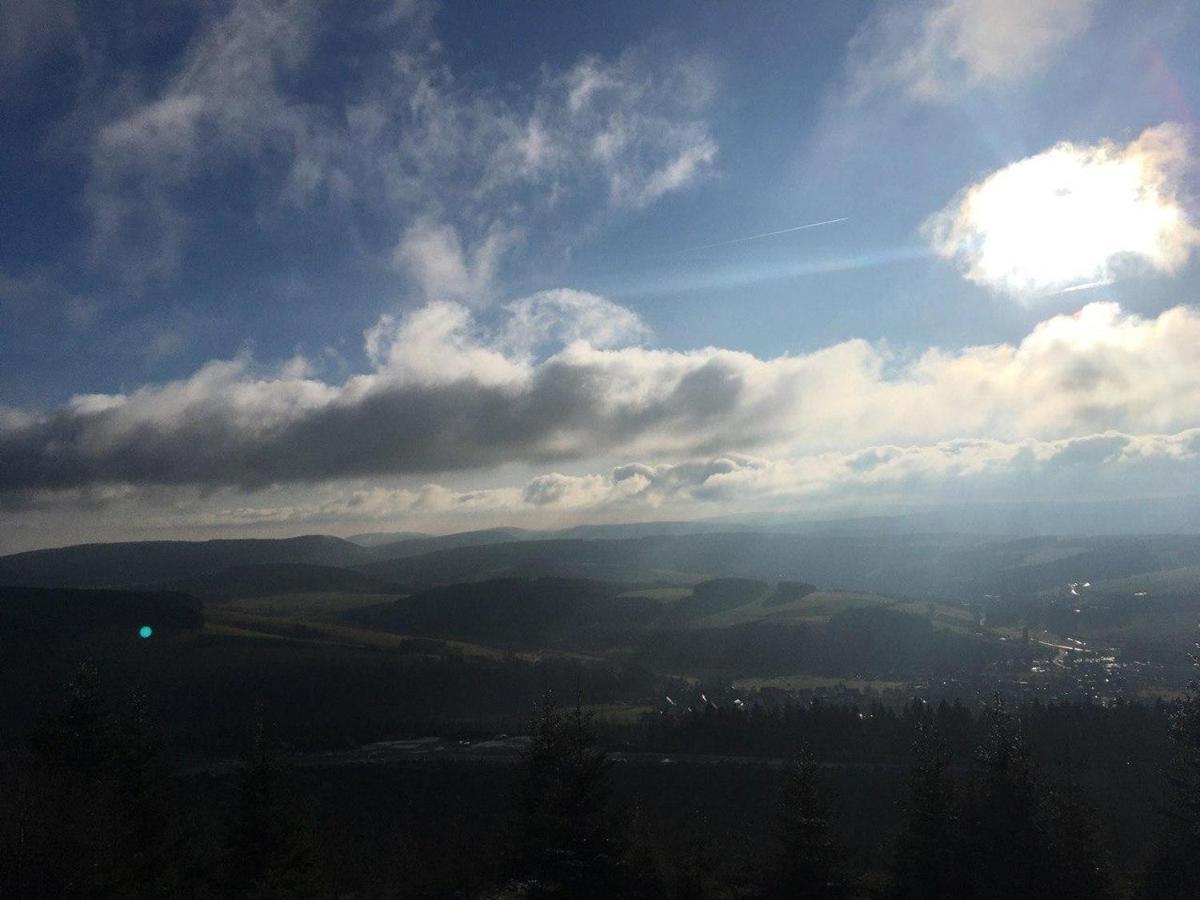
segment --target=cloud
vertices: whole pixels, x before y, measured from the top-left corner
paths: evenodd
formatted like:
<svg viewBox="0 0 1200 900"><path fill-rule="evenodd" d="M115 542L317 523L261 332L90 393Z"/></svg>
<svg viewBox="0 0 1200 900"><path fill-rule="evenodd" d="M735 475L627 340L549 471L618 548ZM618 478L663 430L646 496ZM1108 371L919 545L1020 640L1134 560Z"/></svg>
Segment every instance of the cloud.
<svg viewBox="0 0 1200 900"><path fill-rule="evenodd" d="M548 93L539 106L537 121L551 123L555 131L571 136L560 159L580 160L604 174L611 206L642 207L695 181L713 164L718 149L706 123L698 114L706 108L714 93L714 80L709 68L696 59L680 59L635 48L608 62L596 56L586 56L560 77L547 80Z"/></svg>
<svg viewBox="0 0 1200 900"><path fill-rule="evenodd" d="M204 176L221 170L227 160L260 160L272 153L290 161L290 170L273 174L277 181L267 189L278 197L307 179L306 155L313 142L311 116L304 103L286 96L281 84L304 63L313 44L315 21L312 7L298 0L271 3L237 0L225 15L209 21L192 43L166 87L157 95L131 104L96 130L91 150L92 173L86 189L86 203L92 218L91 256L95 262L112 265L127 284L136 285L172 274L180 262L190 224L189 211L202 208L205 196L189 194Z"/></svg>
<svg viewBox="0 0 1200 900"><path fill-rule="evenodd" d="M418 2L392 5L383 16L360 4L344 17L324 17L313 0L236 0L223 15L207 18L161 89L132 101L109 97L101 106L118 108L93 135L87 202L92 221L91 258L137 286L175 274L195 233L230 204L253 204L258 237L282 240L297 219L340 232L342 242L371 259L402 268L425 298L483 303L508 254L527 236L550 248L623 210L641 207L698 181L710 170L718 150L705 118L715 85L709 69L694 59L635 49L611 58L589 55L562 69L545 68L527 82L495 89L452 70L432 28L430 5ZM319 77L322 92L303 88ZM339 40L326 40L336 26Z"/></svg>
<svg viewBox="0 0 1200 900"><path fill-rule="evenodd" d="M384 316L364 334L368 355L377 368L377 375L367 377L394 385L448 386L466 382L485 388L511 386L516 389L529 379L529 369L521 360L512 358L490 344L476 326L468 309L456 303L441 301L429 304L402 317Z"/></svg>
<svg viewBox="0 0 1200 900"><path fill-rule="evenodd" d="M940 99L954 92L957 86L995 85L1028 77L1049 65L1056 50L1088 28L1097 0L939 0L884 5L850 44L849 62L851 95L860 98L884 90L899 90L912 99L922 100Z"/></svg>
<svg viewBox="0 0 1200 900"><path fill-rule="evenodd" d="M480 243L469 249L464 248L457 231L453 226L437 223L422 217L405 230L393 255L393 262L411 272L426 299L449 300L480 303L488 300L501 258L518 240L520 232L494 225Z"/></svg>
<svg viewBox="0 0 1200 900"><path fill-rule="evenodd" d="M102 312L103 304L95 298L72 293L44 272L36 272L17 277L0 271L0 325L15 332L19 328L28 333L34 329L41 329L48 333L62 335L64 326L71 331L82 331L93 325Z"/></svg>
<svg viewBox="0 0 1200 900"><path fill-rule="evenodd" d="M1018 344L929 351L913 359L898 359L884 347L855 339L809 353L768 358L713 347L685 352L637 346L644 330L627 310L625 327L614 331L597 311L621 309L600 298L574 292L551 292L511 304L492 325L481 323L461 304L434 303L401 317L385 317L364 336L374 368L338 384L320 381L294 359L272 372L245 358L210 363L183 380L118 394L84 396L50 411L8 411L0 420L0 493L11 505L52 492L120 485L258 489L274 484L318 484L348 479L489 470L509 464L538 466L619 456L665 460L811 457L824 453L853 453L865 447L922 446L950 441L1053 441L1112 431L1135 435L1177 433L1200 424L1200 312L1180 306L1151 319L1125 314L1114 304L1095 304L1042 322ZM894 461L863 456L856 465L866 474ZM535 356L529 348L547 339L566 342ZM662 484L662 475L632 469L627 476ZM547 482L529 496L551 497L560 489Z"/></svg>
<svg viewBox="0 0 1200 900"><path fill-rule="evenodd" d="M608 348L645 342L651 335L650 329L635 312L603 297L587 292L569 289L555 289L540 292L504 305L508 319L499 340L500 345L520 356L527 356L548 346L564 346L580 341L593 347Z"/></svg>
<svg viewBox="0 0 1200 900"><path fill-rule="evenodd" d="M1128 145L1061 143L1039 154L1008 165L968 189L923 225L924 233L936 253L955 262L969 280L1007 294L1027 298L1089 282L1105 282L1136 268L1172 275L1185 264L1200 241L1200 230L1191 224L1184 194L1184 173L1191 164L1187 136L1183 127L1169 122L1148 130Z"/></svg>
<svg viewBox="0 0 1200 900"><path fill-rule="evenodd" d="M79 23L74 5L64 0L8 0L0 6L0 96L7 95L12 84L39 58L53 50L79 41Z"/></svg>
<svg viewBox="0 0 1200 900"><path fill-rule="evenodd" d="M923 445L878 445L851 451L776 458L729 455L658 464L631 462L604 471L582 474L544 473L519 484L468 490L431 483L410 487L329 484L296 496L281 496L278 488L235 497L230 490L198 493L194 489L117 487L76 489L44 495L36 504L8 513L0 506L0 522L23 524L38 522L60 536L66 523L55 516L69 516L72 525L119 516L152 530L278 529L380 527L477 528L481 522L554 526L581 520L627 521L651 516L692 517L720 514L801 510L810 515L869 509L880 512L917 505L1025 500L1109 500L1176 492L1178 484L1200 477L1200 428L1175 433L1135 435L1113 431L1051 441L956 440Z"/></svg>
<svg viewBox="0 0 1200 900"><path fill-rule="evenodd" d="M571 476L554 473L533 478L520 494L525 505L582 509L616 505L628 510L672 504L712 504L733 509L818 501L833 503L865 498L931 502L948 499L1071 496L1111 496L1125 488L1160 490L1168 488L1182 475L1200 471L1200 428L1174 434L1132 435L1114 432L1050 441L957 440L928 445L882 445L851 452L778 459L733 455L673 464L628 463L603 474Z"/></svg>

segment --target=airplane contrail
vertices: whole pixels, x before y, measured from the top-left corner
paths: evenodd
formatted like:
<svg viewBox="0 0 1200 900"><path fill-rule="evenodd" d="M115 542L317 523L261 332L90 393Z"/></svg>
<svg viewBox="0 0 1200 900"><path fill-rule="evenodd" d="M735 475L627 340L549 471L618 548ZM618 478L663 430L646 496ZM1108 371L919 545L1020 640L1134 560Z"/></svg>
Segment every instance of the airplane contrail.
<svg viewBox="0 0 1200 900"><path fill-rule="evenodd" d="M1057 291L1052 292L1051 296L1076 292L1092 288L1107 286L1114 284L1116 280L1101 280L1072 285Z"/></svg>
<svg viewBox="0 0 1200 900"><path fill-rule="evenodd" d="M779 230L742 237L724 241L690 247L674 251L672 253L681 253L743 243L779 235L835 224L848 221L850 217L842 217L833 219L810 223Z"/></svg>

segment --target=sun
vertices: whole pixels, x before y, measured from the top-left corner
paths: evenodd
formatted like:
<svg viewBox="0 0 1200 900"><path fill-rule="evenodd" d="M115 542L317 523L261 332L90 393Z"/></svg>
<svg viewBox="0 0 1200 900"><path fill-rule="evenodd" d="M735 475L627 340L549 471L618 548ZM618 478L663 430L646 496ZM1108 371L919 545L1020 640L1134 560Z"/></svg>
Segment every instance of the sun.
<svg viewBox="0 0 1200 900"><path fill-rule="evenodd" d="M1191 227L1173 189L1174 163L1181 157L1183 137L1174 126L1164 125L1123 148L1108 142L1089 147L1065 143L1007 166L968 189L956 204L931 219L925 228L938 254L957 260L970 280L1019 296L1042 295L1077 286L1112 281L1127 265L1172 272L1185 262L1200 235Z"/></svg>

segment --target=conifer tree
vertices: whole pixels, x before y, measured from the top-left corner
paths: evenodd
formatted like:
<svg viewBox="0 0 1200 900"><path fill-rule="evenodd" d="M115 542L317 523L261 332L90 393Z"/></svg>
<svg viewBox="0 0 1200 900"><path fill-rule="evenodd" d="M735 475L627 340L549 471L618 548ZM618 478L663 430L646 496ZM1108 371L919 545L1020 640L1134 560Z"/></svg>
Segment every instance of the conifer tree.
<svg viewBox="0 0 1200 900"><path fill-rule="evenodd" d="M955 881L958 895L979 897L1023 897L1043 895L1047 889L1048 864L1045 833L1041 820L1034 772L1018 719L1007 710L1000 696L996 695L982 715L984 733L976 752L975 767L961 814Z"/></svg>
<svg viewBox="0 0 1200 900"><path fill-rule="evenodd" d="M956 816L953 785L949 775L951 753L932 716L927 710L918 714L913 745L914 762L909 774L904 826L897 844L894 866L894 889L896 896L904 898L949 897L954 895L953 879L956 833Z"/></svg>
<svg viewBox="0 0 1200 900"><path fill-rule="evenodd" d="M1171 718L1172 759L1165 774L1166 787L1158 849L1148 877L1147 892L1150 897L1194 897L1200 895L1200 681L1193 678L1177 702ZM1200 669L1200 659L1193 657L1193 662Z"/></svg>
<svg viewBox="0 0 1200 900"><path fill-rule="evenodd" d="M564 714L548 695L542 704L524 760L524 778L520 800L516 864L521 875L535 879L546 896L597 897L611 896L615 881L620 878L623 849L610 804L610 762L603 750L595 749L590 717L579 705Z"/></svg>
<svg viewBox="0 0 1200 900"><path fill-rule="evenodd" d="M1113 879L1107 856L1101 844L1096 826L1098 815L1076 775L1076 765L1067 747L1055 780L1048 789L1045 814L1052 862L1050 872L1053 891L1057 896L1079 896L1103 900L1114 896Z"/></svg>
<svg viewBox="0 0 1200 900"><path fill-rule="evenodd" d="M256 709L248 748L238 778L237 804L229 837L226 870L230 889L237 895L258 898L279 898L313 896L318 892L312 835L305 821L294 782L294 775L263 708L260 704Z"/></svg>
<svg viewBox="0 0 1200 900"><path fill-rule="evenodd" d="M763 895L768 898L829 897L841 895L843 886L839 883L827 805L819 784L817 763L811 754L804 748L789 765L784 775L776 833L775 860L766 873Z"/></svg>
<svg viewBox="0 0 1200 900"><path fill-rule="evenodd" d="M169 896L174 885L174 867L169 850L170 798L162 733L144 698L135 695L127 707L110 708L102 695L99 668L90 660L81 664L69 678L60 708L42 717L33 730L20 781L17 829L20 836L2 893L18 896Z"/></svg>
<svg viewBox="0 0 1200 900"><path fill-rule="evenodd" d="M114 866L121 850L112 818L111 787L106 766L110 760L111 718L101 693L98 667L87 659L69 677L60 708L38 720L30 738L29 783L26 811L23 871L25 892L40 890L63 896L82 896L115 890L118 879Z"/></svg>

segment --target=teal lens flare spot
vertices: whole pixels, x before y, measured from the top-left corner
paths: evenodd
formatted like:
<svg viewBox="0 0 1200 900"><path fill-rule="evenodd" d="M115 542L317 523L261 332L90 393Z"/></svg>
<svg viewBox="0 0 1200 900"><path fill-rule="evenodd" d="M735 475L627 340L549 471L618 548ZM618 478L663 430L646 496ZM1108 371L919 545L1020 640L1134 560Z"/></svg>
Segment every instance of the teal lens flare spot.
<svg viewBox="0 0 1200 900"><path fill-rule="evenodd" d="M151 637L153 633L152 627L148 625L142 625L138 632L140 638L147 639Z"/></svg>

